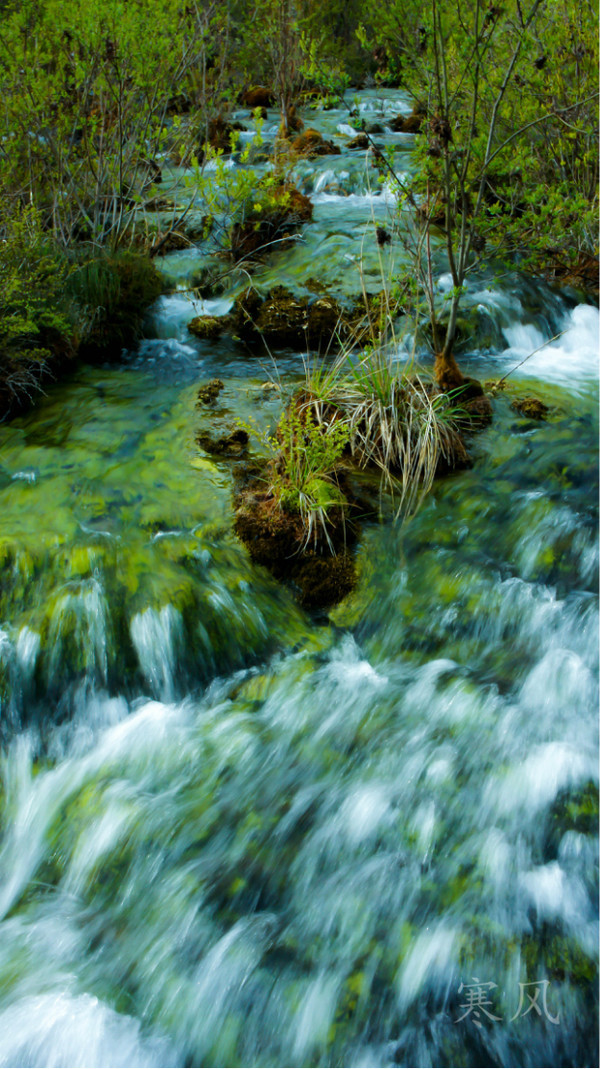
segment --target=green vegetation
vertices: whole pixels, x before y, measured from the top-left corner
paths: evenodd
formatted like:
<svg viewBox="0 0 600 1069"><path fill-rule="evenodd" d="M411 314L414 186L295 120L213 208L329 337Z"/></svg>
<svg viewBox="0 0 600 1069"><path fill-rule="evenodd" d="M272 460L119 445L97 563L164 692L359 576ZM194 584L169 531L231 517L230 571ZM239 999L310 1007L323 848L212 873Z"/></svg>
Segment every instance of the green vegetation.
<svg viewBox="0 0 600 1069"><path fill-rule="evenodd" d="M366 468L380 472L380 488L392 494L398 515L405 519L415 514L428 491L441 464L448 470L465 463L467 455L460 431L469 421L468 400L461 401L462 387L452 394L441 393L434 384L415 374L410 364L399 368L392 355L392 347L381 342L363 349L359 355L346 346L332 365L307 366L305 387L296 392L281 414L274 436L257 434L270 455L263 481L257 492L257 500L271 512L271 507L298 517L289 537L299 551L308 548L335 555L337 548L329 534L332 526L344 535L352 500L346 489L348 472ZM244 429L256 434L254 426L246 424ZM247 509L247 499L242 495L241 508ZM280 519L275 524L279 538Z"/></svg>
<svg viewBox="0 0 600 1069"><path fill-rule="evenodd" d="M87 358L105 358L110 352L132 343L138 338L141 331L144 310L163 291L163 283L152 260L130 251L123 250L112 254L101 253L75 267L69 278L69 287L84 319L84 331L81 345Z"/></svg>
<svg viewBox="0 0 600 1069"><path fill-rule="evenodd" d="M317 423L312 410L299 398L295 398L280 417L275 439L269 440L274 452L275 458L269 489L280 507L285 511L299 514L302 522L305 545L316 544L319 536L332 548L328 533L329 512L333 508L345 515L348 503L340 488L336 470L349 439L349 428L342 419L333 419L327 423Z"/></svg>
<svg viewBox="0 0 600 1069"><path fill-rule="evenodd" d="M595 11L590 3L574 5L570 0L533 0L525 7L518 1L486 8L479 0L462 0L455 6L432 0L425 9L395 2L373 16L374 38L390 57L392 67L419 105L418 167L413 181L397 181L403 210L400 231L413 259L415 274L429 314L438 382L445 388L459 385L463 379L453 357L459 308L468 274L482 261L499 255L539 269L547 268L555 261L573 268L581 256L597 255L598 159L596 131L598 58ZM453 287L442 303L435 283L440 235Z"/></svg>
<svg viewBox="0 0 600 1069"><path fill-rule="evenodd" d="M258 7L246 0L192 4L179 0L86 0L66 11L60 0L6 0L0 37L0 68L3 80L0 151L0 240L5 299L0 337L0 373L4 409L39 386L47 363L76 352L81 342L90 356L130 343L139 332L143 307L160 291L155 271L137 258L168 250L170 241L212 235L217 250L246 267L310 217L310 204L293 187L294 150L289 138L301 128L295 111L300 102L341 100L349 82L401 85L416 102L408 129L418 131L414 177L396 181L400 203L396 228L412 256L416 318L427 308L438 384L446 391L465 385L453 355L466 279L486 256L566 275L582 258L597 255L598 159L596 136L597 70L596 16L591 4L562 0L513 0L499 8L474 0L417 2L413 1L267 0ZM374 355L354 379L356 414L349 440L357 442L363 423L418 417L424 428L432 423L426 390L416 385L406 414L406 396L377 393L387 372ZM227 170L227 157L234 151L244 165L263 155L260 111L254 111L255 142L243 145L229 113L241 100L252 110L259 98L278 108L282 120L266 177L247 167ZM387 431L381 434L388 469L400 460L402 446ZM449 293L440 294L436 280L442 269L453 278ZM394 176L394 161L378 155L381 178ZM370 416L357 398L372 389ZM202 220L190 218L202 202ZM422 468L416 482L429 481ZM23 244L23 263L14 253ZM160 195L167 176L168 196Z"/></svg>
<svg viewBox="0 0 600 1069"><path fill-rule="evenodd" d="M454 396L440 393L408 367L398 368L388 347L380 343L364 349L356 363L351 352L344 352L334 366L324 390L321 378L315 384L315 405L321 416L331 410L341 413L348 430L350 453L361 467L374 466L381 472L382 485L398 497L397 512L407 517L413 514L429 489L442 458L451 466L466 453L458 432L458 421L465 412L459 402L460 387ZM313 384L309 375L308 390L312 392Z"/></svg>
<svg viewBox="0 0 600 1069"><path fill-rule="evenodd" d="M34 207L26 207L11 215L3 214L0 221L5 238L0 244L0 365L2 369L0 384L0 408L9 408L13 402L24 396L30 398L35 391L39 391L48 372L48 363L54 353L60 351L68 358L75 349L79 324L75 312L66 295L69 272L69 261L48 235L42 231L38 214Z"/></svg>

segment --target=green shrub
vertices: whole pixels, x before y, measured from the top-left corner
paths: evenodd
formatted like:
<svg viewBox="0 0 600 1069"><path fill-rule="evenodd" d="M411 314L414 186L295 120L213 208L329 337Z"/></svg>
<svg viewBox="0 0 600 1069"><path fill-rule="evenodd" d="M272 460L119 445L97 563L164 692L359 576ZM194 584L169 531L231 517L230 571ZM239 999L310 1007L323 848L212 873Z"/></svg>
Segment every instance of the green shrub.
<svg viewBox="0 0 600 1069"><path fill-rule="evenodd" d="M9 214L5 210L0 215L0 415L4 415L12 407L42 388L43 377L50 373L53 359L73 356L76 350L80 325L75 304L66 291L70 268L67 258L48 234L41 229L39 214L32 205Z"/></svg>
<svg viewBox="0 0 600 1069"><path fill-rule="evenodd" d="M336 470L349 438L349 429L343 421L333 419L328 422L317 422L310 402L297 395L283 412L279 420L275 437L257 434L271 453L269 491L282 511L300 516L304 533L303 549L311 543L316 547L321 539L333 550L328 530L331 520L330 512L335 509L335 519L344 521L349 503L339 485ZM243 425L253 434L257 433L253 425Z"/></svg>
<svg viewBox="0 0 600 1069"><path fill-rule="evenodd" d="M164 284L152 260L141 254L129 251L112 254L101 254L80 264L70 276L69 287L84 317L82 349L86 358L105 358L112 351L134 343L140 337L145 309L163 292Z"/></svg>

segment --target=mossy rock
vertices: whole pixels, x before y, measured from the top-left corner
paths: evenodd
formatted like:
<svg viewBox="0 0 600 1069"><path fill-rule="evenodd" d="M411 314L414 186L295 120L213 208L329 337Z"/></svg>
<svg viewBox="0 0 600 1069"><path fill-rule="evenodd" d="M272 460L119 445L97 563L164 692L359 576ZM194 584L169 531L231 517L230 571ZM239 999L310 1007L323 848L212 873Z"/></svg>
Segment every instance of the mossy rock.
<svg viewBox="0 0 600 1069"><path fill-rule="evenodd" d="M231 316L231 321L236 335L246 342L256 344L263 340L269 348L280 347L309 346L316 349L326 348L337 333L343 333L347 328L340 304L325 293L313 298L295 296L287 287L279 286L272 289L263 300L255 290L249 289L236 300Z"/></svg>
<svg viewBox="0 0 600 1069"><path fill-rule="evenodd" d="M219 379L214 379L203 385L198 390L196 406L212 404L218 397L220 393L224 388L224 383Z"/></svg>
<svg viewBox="0 0 600 1069"><path fill-rule="evenodd" d="M333 556L325 557L307 554L295 572L294 581L300 589L300 603L307 608L319 608L337 604L345 598L354 588L357 578L355 562L351 554L346 552Z"/></svg>
<svg viewBox="0 0 600 1069"><path fill-rule="evenodd" d="M95 312L93 325L81 345L80 352L88 361L105 360L110 355L135 342L141 334L143 318L147 307L163 292L164 283L153 261L147 256L132 252L122 252L110 256L102 255L81 265L69 279L69 290L78 302Z"/></svg>
<svg viewBox="0 0 600 1069"><path fill-rule="evenodd" d="M365 133L361 133L348 141L346 145L347 149L353 149L365 150L369 148L370 142L368 135Z"/></svg>
<svg viewBox="0 0 600 1069"><path fill-rule="evenodd" d="M538 399L532 396L527 396L520 398L515 398L511 403L511 408L522 415L530 419L538 421L546 421L550 410L548 406Z"/></svg>
<svg viewBox="0 0 600 1069"><path fill-rule="evenodd" d="M269 108L274 106L276 100L275 95L271 89L262 85L256 85L244 90L240 95L239 99L239 103L252 109L259 108Z"/></svg>
<svg viewBox="0 0 600 1069"><path fill-rule="evenodd" d="M213 340L221 336L225 328L226 324L223 317L199 316L191 320L188 324L188 330L197 337L203 340Z"/></svg>
<svg viewBox="0 0 600 1069"><path fill-rule="evenodd" d="M313 129L309 128L297 137L291 144L291 148L295 155L310 159L326 155L341 155L341 149L331 141L326 140L319 132Z"/></svg>
<svg viewBox="0 0 600 1069"><path fill-rule="evenodd" d="M262 488L264 484L258 483L238 494L234 529L255 562L263 565L278 579L289 582L297 589L300 603L309 608L325 608L342 600L354 587L358 576L350 550L356 539L356 529L346 523L346 509L335 505L327 508L327 538L318 528L307 542L307 530L300 513L282 508L280 502Z"/></svg>
<svg viewBox="0 0 600 1069"><path fill-rule="evenodd" d="M207 452L214 455L239 456L246 451L249 438L247 431L242 428L236 428L228 434L217 438L206 433L202 433L198 435L196 440L199 445Z"/></svg>

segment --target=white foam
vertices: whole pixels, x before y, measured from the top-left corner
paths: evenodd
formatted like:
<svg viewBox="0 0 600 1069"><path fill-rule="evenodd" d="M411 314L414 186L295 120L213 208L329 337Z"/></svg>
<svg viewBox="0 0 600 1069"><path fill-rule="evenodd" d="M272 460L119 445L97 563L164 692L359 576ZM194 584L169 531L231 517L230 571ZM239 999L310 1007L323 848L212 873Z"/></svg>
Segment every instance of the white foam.
<svg viewBox="0 0 600 1069"><path fill-rule="evenodd" d="M152 1067L177 1065L178 1061L161 1040L150 1041L142 1039L138 1020L117 1013L98 999L87 994L72 996L64 991L23 998L0 1013L0 1064L4 1066L75 1067L82 1069L97 1067Z"/></svg>
<svg viewBox="0 0 600 1069"><path fill-rule="evenodd" d="M598 309L589 305L579 305L569 313L564 322L562 336L530 357L532 353L548 340L535 326L520 323L504 328L503 332L510 347L503 353L502 357L516 361L529 357L523 365L513 373L521 377L534 376L576 390L582 388L582 380L597 379L599 370L599 335L600 319Z"/></svg>

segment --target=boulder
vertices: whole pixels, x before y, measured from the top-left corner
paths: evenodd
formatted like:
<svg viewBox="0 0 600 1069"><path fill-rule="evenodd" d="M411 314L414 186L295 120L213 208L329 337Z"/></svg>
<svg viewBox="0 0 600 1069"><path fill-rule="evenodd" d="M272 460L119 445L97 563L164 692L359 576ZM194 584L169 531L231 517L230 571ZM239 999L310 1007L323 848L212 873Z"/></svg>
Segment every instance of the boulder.
<svg viewBox="0 0 600 1069"><path fill-rule="evenodd" d="M249 88L243 91L239 99L240 103L252 109L259 108L268 108L274 106L275 102L275 96L271 89L260 85Z"/></svg>
<svg viewBox="0 0 600 1069"><path fill-rule="evenodd" d="M341 149L331 141L326 141L319 132L313 129L309 128L291 143L292 151L297 155L309 159L327 155L337 155L341 154Z"/></svg>
<svg viewBox="0 0 600 1069"><path fill-rule="evenodd" d="M423 117L414 113L412 113L403 120L402 133L419 134L421 130L423 121Z"/></svg>
<svg viewBox="0 0 600 1069"><path fill-rule="evenodd" d="M346 148L350 149L369 149L370 141L366 133L361 133L356 136L347 142Z"/></svg>
<svg viewBox="0 0 600 1069"><path fill-rule="evenodd" d="M296 347L322 349L327 347L338 330L343 330L342 309L336 300L325 294L315 298L297 297L284 287L275 287L263 300L252 288L237 299L230 319L236 334L244 341L255 344L262 339L270 348L285 347Z"/></svg>
<svg viewBox="0 0 600 1069"><path fill-rule="evenodd" d="M213 340L221 336L224 330L226 325L224 317L198 316L191 320L188 324L188 330L197 337L204 340Z"/></svg>

